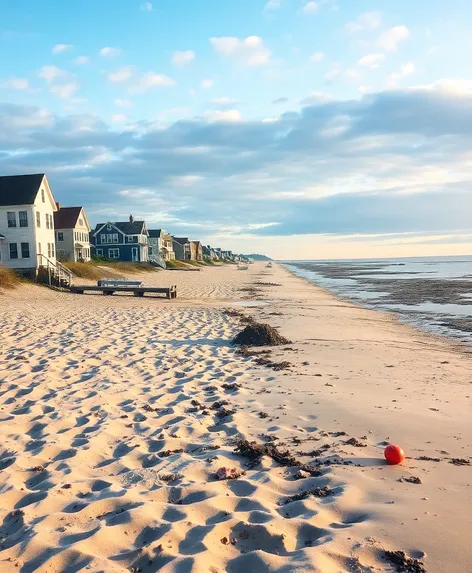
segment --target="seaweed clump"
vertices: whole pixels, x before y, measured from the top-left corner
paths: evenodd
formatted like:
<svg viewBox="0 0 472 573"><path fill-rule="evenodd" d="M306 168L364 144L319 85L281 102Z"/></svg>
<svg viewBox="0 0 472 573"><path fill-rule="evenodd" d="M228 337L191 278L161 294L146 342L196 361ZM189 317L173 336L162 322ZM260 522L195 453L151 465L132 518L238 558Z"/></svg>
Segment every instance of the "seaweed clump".
<svg viewBox="0 0 472 573"><path fill-rule="evenodd" d="M290 344L290 341L285 338L274 328L269 325L261 323L254 322L247 325L232 341L234 345L249 346L277 346Z"/></svg>

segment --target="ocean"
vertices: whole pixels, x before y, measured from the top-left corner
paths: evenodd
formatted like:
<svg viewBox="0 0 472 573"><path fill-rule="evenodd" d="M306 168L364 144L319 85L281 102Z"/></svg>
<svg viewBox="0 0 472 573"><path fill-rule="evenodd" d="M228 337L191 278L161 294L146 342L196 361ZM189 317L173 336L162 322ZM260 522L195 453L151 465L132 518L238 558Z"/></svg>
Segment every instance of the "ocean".
<svg viewBox="0 0 472 573"><path fill-rule="evenodd" d="M357 260L287 261L281 262L295 274L330 290L340 296L368 308L379 309L396 313L401 320L434 333L450 337L463 342L472 343L472 256L459 256L455 257L432 257L393 259Z"/></svg>

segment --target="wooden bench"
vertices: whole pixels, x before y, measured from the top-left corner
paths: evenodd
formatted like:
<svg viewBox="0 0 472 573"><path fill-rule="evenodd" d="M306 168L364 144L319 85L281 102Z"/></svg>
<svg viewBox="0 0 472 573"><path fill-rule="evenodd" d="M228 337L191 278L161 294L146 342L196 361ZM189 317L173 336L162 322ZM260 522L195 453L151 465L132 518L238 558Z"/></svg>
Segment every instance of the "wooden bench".
<svg viewBox="0 0 472 573"><path fill-rule="evenodd" d="M98 281L97 282L97 286L102 287L140 287L144 286L144 283L140 281L113 280L103 279Z"/></svg>
<svg viewBox="0 0 472 573"><path fill-rule="evenodd" d="M167 299L172 299L177 298L177 286L175 285L168 287L118 286L103 286L73 285L69 289L71 293L80 294L84 294L87 292L99 292L110 296L117 292L117 293L126 292L131 292L137 297L143 297L146 293L153 294L165 294Z"/></svg>

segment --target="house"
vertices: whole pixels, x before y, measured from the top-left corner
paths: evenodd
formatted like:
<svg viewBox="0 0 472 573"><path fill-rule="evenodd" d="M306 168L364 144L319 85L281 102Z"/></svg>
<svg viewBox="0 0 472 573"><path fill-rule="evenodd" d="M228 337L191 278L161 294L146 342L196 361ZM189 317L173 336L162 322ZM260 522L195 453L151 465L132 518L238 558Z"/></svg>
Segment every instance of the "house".
<svg viewBox="0 0 472 573"><path fill-rule="evenodd" d="M192 259L199 262L203 261L203 252L202 245L200 241L190 241L191 245Z"/></svg>
<svg viewBox="0 0 472 573"><path fill-rule="evenodd" d="M222 259L222 252L221 248L214 248L213 250L215 253L217 259Z"/></svg>
<svg viewBox="0 0 472 573"><path fill-rule="evenodd" d="M54 214L57 209L56 204L45 174L30 174L32 175L0 176L0 264L35 278L40 267L56 266L56 262L54 226Z"/></svg>
<svg viewBox="0 0 472 573"><path fill-rule="evenodd" d="M213 260L214 256L213 257L214 253L210 246L203 246L202 249L203 258L208 261L209 261Z"/></svg>
<svg viewBox="0 0 472 573"><path fill-rule="evenodd" d="M192 256L191 248L191 244L188 238L183 238L173 237L173 248L175 255L175 259L184 261L187 260L191 260L191 254Z"/></svg>
<svg viewBox="0 0 472 573"><path fill-rule="evenodd" d="M175 260L175 254L173 248L173 242L170 234L161 229L156 230L149 230L149 257L151 262L154 257L159 258L164 261Z"/></svg>
<svg viewBox="0 0 472 573"><path fill-rule="evenodd" d="M86 262L91 260L91 246L89 240L90 227L83 207L63 207L57 202L57 210L54 214L54 219L56 250L57 258L60 260L76 262Z"/></svg>
<svg viewBox="0 0 472 573"><path fill-rule="evenodd" d="M92 241L94 252L97 257L104 257L108 259L126 262L149 262L148 245L148 231L144 221L135 221L131 214L128 221L124 222L113 222L101 223L97 225L92 236Z"/></svg>

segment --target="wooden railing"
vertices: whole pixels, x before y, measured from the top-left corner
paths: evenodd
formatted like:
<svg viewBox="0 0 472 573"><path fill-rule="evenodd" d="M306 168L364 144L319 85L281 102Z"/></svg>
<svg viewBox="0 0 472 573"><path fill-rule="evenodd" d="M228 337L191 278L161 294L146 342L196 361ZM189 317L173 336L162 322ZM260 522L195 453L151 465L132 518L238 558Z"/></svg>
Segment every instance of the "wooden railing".
<svg viewBox="0 0 472 573"><path fill-rule="evenodd" d="M40 254L38 256L38 267L46 270L48 277L48 281L50 286L56 283L60 286L71 286L73 274L63 265L57 260L54 262L44 255Z"/></svg>

